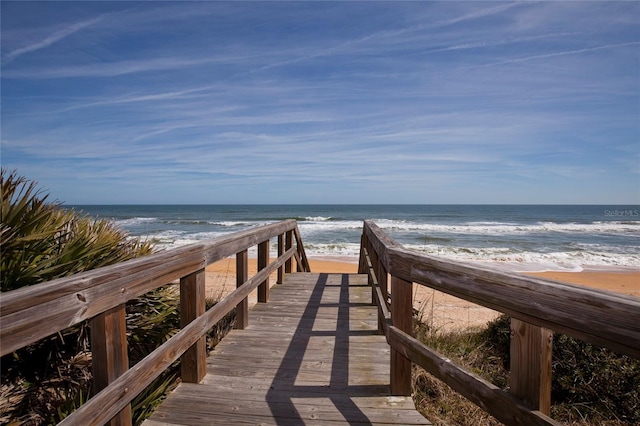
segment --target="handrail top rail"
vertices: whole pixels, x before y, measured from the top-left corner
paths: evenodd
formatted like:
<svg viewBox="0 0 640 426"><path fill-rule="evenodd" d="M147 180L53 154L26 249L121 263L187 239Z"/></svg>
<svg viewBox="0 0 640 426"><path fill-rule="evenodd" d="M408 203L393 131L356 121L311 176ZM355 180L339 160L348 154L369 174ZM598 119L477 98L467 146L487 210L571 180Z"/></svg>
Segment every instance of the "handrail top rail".
<svg viewBox="0 0 640 426"><path fill-rule="evenodd" d="M449 272L462 273L472 277L493 279L500 278L508 279L510 283L514 280L524 285L529 284L536 284L536 290L542 291L546 288L564 289L589 295L597 295L617 301L629 302L640 307L640 297L620 293L608 290L531 276L510 272L484 265L475 265L468 263L448 260L422 253L406 248L389 236L371 219L365 219L365 223L377 237L383 234L392 245L383 245L386 251L380 259L387 270L396 270L392 261L399 256L414 256L437 269ZM410 274L399 275L400 278L412 278Z"/></svg>
<svg viewBox="0 0 640 426"><path fill-rule="evenodd" d="M292 219L256 227L203 242L160 252L127 261L0 294L0 355L4 355L28 344L88 319L159 287L203 269L208 265L287 232L297 232L297 222Z"/></svg>
<svg viewBox="0 0 640 426"><path fill-rule="evenodd" d="M468 265L438 258L406 249L386 234L371 220L365 220L363 232L376 252L380 262L388 273L397 278L429 287L507 314L532 324L568 334L583 340L640 358L640 298L610 291L511 273L496 269Z"/></svg>
<svg viewBox="0 0 640 426"><path fill-rule="evenodd" d="M175 248L161 250L149 255L90 270L72 275L55 279L5 292L0 293L0 317L7 315L12 311L6 311L18 300L39 296L54 291L59 297L61 288L73 286L69 291L73 291L98 285L102 283L116 279L149 267L155 267L163 262L190 255L197 252L206 253L217 247L255 235L259 238L267 234L271 237L277 235L271 231L279 230L284 226L286 231L293 230L296 225L295 219L290 219L271 224L258 226L242 231L217 237L212 239ZM227 250L224 252L216 253L202 260L211 263L237 253ZM246 247L256 245L252 240Z"/></svg>

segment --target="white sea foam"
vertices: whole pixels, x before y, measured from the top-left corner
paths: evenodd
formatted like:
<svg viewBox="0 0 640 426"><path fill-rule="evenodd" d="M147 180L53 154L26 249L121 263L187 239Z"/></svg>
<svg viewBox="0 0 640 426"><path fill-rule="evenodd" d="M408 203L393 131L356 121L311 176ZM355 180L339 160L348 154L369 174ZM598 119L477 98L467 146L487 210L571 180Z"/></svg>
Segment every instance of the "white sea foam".
<svg viewBox="0 0 640 426"><path fill-rule="evenodd" d="M139 225L139 224L155 222L158 220L156 217L136 217L132 218L115 220L114 223L119 226L124 228Z"/></svg>
<svg viewBox="0 0 640 426"><path fill-rule="evenodd" d="M553 232L564 233L630 233L640 236L640 222L604 222L582 223L568 223L540 222L529 224L520 224L505 222L470 222L454 224L430 223L419 223L400 220L376 219L376 224L382 229L394 231L408 231L413 232L418 231L426 233L478 234L497 235L503 234L518 235Z"/></svg>
<svg viewBox="0 0 640 426"><path fill-rule="evenodd" d="M152 240L159 249L169 249L188 245L198 243L218 237L225 234L224 232L211 232L189 233L184 231L172 230L168 230L148 235L146 238Z"/></svg>
<svg viewBox="0 0 640 426"><path fill-rule="evenodd" d="M252 226L255 224L244 221L211 221L206 223L217 226L230 227Z"/></svg>
<svg viewBox="0 0 640 426"><path fill-rule="evenodd" d="M331 217L316 216L312 217L305 217L305 221L316 222L322 222L329 221L333 218Z"/></svg>
<svg viewBox="0 0 640 426"><path fill-rule="evenodd" d="M562 271L578 271L588 267L603 267L640 268L640 253L622 253L598 251L581 251L583 250L544 253L527 251L517 252L508 248L500 247L476 248L448 247L433 245L405 245L406 248L437 257L462 262L481 263L522 272L529 271L557 270Z"/></svg>
<svg viewBox="0 0 640 426"><path fill-rule="evenodd" d="M381 218L373 221L406 248L452 261L488 265L514 271L532 271L551 270L574 271L589 267L608 268L640 268L640 244L634 243L640 235L640 221L596 221L588 223L569 222L561 223L546 221L519 223L510 220L500 221L421 222ZM316 257L358 257L360 248L359 242L363 226L362 220L335 220L332 216L302 215L298 223L307 254ZM137 227L155 221L164 226L169 225L172 229L159 232L151 232L143 237L153 240L159 248L172 248L200 242L241 230L270 223L275 221L228 218L180 222L160 222L155 217L137 217L119 222L128 226ZM275 254L276 244L273 238L271 250ZM249 251L255 255L255 246Z"/></svg>
<svg viewBox="0 0 640 426"><path fill-rule="evenodd" d="M321 232L330 231L353 230L362 230L364 224L360 221L322 221L318 222L299 222L298 226L301 232Z"/></svg>
<svg viewBox="0 0 640 426"><path fill-rule="evenodd" d="M327 244L309 243L304 242L305 252L310 256L330 256L353 257L358 257L360 249L360 244L350 243L331 243Z"/></svg>

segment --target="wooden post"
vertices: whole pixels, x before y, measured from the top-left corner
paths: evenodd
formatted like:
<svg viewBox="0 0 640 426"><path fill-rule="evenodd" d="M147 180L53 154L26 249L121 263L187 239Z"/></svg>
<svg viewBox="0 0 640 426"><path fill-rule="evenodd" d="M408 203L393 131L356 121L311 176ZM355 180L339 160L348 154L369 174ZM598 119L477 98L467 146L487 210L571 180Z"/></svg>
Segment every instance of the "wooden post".
<svg viewBox="0 0 640 426"><path fill-rule="evenodd" d="M376 252L371 247L368 251L371 264L373 271L376 277L376 279L379 285L379 269L378 262L379 260ZM374 287L372 285L372 304L376 304L375 299L376 301L376 291Z"/></svg>
<svg viewBox="0 0 640 426"><path fill-rule="evenodd" d="M379 285L381 289L381 292L386 301L388 297L388 274L386 269L383 263L382 262L378 262L378 271L377 269L378 279Z"/></svg>
<svg viewBox="0 0 640 426"><path fill-rule="evenodd" d="M551 378L552 356L552 344L553 334L551 330L529 324L517 319L511 318L510 368L510 392L532 409L537 410L549 416L551 403Z"/></svg>
<svg viewBox="0 0 640 426"><path fill-rule="evenodd" d="M383 299L380 304L386 304L387 296L388 296L387 289L387 283L388 277L387 272L383 264L379 263L378 283L380 288L381 288L381 292ZM379 315L378 316L378 331L380 334L384 334L384 327L383 322L386 320Z"/></svg>
<svg viewBox="0 0 640 426"><path fill-rule="evenodd" d="M293 230L291 230L286 232L285 241L285 250L289 250L293 245ZM285 273L291 273L292 271L292 260L290 257L285 263Z"/></svg>
<svg viewBox="0 0 640 426"><path fill-rule="evenodd" d="M394 326L412 336L412 283L393 276L391 278L391 316ZM391 348L391 361L390 372L391 394L397 396L407 396L411 395L411 361L399 352Z"/></svg>
<svg viewBox="0 0 640 426"><path fill-rule="evenodd" d="M248 278L248 251L244 250L236 254L236 288L240 287ZM246 328L249 323L248 318L248 299L246 296L236 307L236 319L235 328L242 330Z"/></svg>
<svg viewBox="0 0 640 426"><path fill-rule="evenodd" d="M90 324L93 374L94 378L94 389L96 393L105 388L117 378L128 370L128 355L126 335L126 308L123 304L104 312L91 319ZM130 404L109 421L111 426L132 424L131 408Z"/></svg>
<svg viewBox="0 0 640 426"><path fill-rule="evenodd" d="M184 327L194 320L205 313L206 308L205 303L205 270L201 269L180 279L180 321L181 327ZM193 383L199 383L204 377L206 373L206 336L203 336L181 356L181 378L182 382Z"/></svg>
<svg viewBox="0 0 640 426"><path fill-rule="evenodd" d="M258 249L257 270L259 271L263 269L268 265L269 261L269 239L268 241L263 242L258 245ZM259 284L258 289L258 303L266 303L269 298L269 278L267 277L263 282Z"/></svg>
<svg viewBox="0 0 640 426"><path fill-rule="evenodd" d="M284 236L283 234L279 234L277 238L277 250L278 258L282 256L284 253ZM277 271L277 279L276 283L278 284L282 284L283 283L284 275L284 267L280 266Z"/></svg>
<svg viewBox="0 0 640 426"><path fill-rule="evenodd" d="M363 233L361 236L361 241L359 261L358 272L359 274L363 274L367 273L367 268L368 270L364 249L365 249L369 250L368 241L366 236L363 231Z"/></svg>

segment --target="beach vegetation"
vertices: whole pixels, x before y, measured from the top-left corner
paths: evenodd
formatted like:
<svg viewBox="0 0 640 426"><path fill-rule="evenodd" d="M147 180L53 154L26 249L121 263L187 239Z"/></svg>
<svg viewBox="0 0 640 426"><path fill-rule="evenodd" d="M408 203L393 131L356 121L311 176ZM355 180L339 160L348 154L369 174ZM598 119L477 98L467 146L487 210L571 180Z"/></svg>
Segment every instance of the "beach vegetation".
<svg viewBox="0 0 640 426"><path fill-rule="evenodd" d="M61 203L48 201L48 195L38 188L35 182L3 169L1 173L1 204L0 243L2 248L1 269L1 290L5 292L128 260L153 253L152 244L130 236L108 220L96 220L64 207ZM1 358L0 407L0 424L57 424L91 397L93 392L89 327L85 322L27 346ZM175 284L169 284L133 300L127 303L127 337L129 348L129 361L132 366L179 331L179 294ZM131 402L134 424L140 424L179 381L179 363L176 362ZM230 314L213 329L207 342L217 342L222 334L231 328L234 314ZM214 305L216 300L207 300L207 307Z"/></svg>
<svg viewBox="0 0 640 426"><path fill-rule="evenodd" d="M7 291L113 264L152 253L151 243L128 237L127 233L108 220L95 220L71 209L65 209L61 203L49 201L47 194L38 189L35 182L3 169L1 173L1 186L2 196L0 230L0 242L2 249L0 284L2 291Z"/></svg>
<svg viewBox="0 0 640 426"><path fill-rule="evenodd" d="M589 426L594 425L631 425L640 424L640 360L608 350L562 334L554 334L552 365L552 400L551 417L564 424ZM503 389L508 390L509 378L510 317L502 315L485 326L445 332L432 329L422 322L414 320L416 337L457 364ZM416 406L426 417L437 425L453 424L462 425L497 425L502 424L419 367L414 367L413 381Z"/></svg>

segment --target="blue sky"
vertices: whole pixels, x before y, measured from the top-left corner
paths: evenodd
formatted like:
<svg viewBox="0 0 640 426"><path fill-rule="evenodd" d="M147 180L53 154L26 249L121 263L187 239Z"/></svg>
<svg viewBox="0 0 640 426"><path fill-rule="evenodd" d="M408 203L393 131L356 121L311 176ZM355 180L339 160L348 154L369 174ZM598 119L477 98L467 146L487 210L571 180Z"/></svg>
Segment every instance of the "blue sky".
<svg viewBox="0 0 640 426"><path fill-rule="evenodd" d="M597 204L640 203L640 2L182 2L7 2L1 2L1 165L36 181L56 199L69 204L190 203L592 203Z"/></svg>

